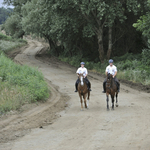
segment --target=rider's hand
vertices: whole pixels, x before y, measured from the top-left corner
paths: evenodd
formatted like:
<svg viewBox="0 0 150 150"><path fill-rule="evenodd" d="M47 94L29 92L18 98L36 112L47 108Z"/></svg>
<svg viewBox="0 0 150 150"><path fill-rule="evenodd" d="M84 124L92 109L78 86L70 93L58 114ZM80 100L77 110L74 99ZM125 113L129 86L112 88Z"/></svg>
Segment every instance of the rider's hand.
<svg viewBox="0 0 150 150"><path fill-rule="evenodd" d="M115 77L114 75L113 78Z"/></svg>

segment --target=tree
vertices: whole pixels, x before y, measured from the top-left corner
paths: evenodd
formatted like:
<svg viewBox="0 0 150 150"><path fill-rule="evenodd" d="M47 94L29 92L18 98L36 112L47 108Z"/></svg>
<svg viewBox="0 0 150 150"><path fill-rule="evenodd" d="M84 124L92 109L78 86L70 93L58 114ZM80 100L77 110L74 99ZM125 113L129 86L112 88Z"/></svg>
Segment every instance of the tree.
<svg viewBox="0 0 150 150"><path fill-rule="evenodd" d="M6 21L4 25L4 28L6 32L7 33L12 36L16 38L23 38L23 36L25 32L22 30L21 19L20 15L16 14L14 14L10 16Z"/></svg>
<svg viewBox="0 0 150 150"><path fill-rule="evenodd" d="M0 24L4 23L5 21L13 10L14 9L8 8L7 9L3 7L1 8L0 9Z"/></svg>
<svg viewBox="0 0 150 150"><path fill-rule="evenodd" d="M149 29L150 25L150 10L149 12L150 8L150 0L148 0L148 5L147 3L148 9L148 10L145 15L141 16L137 21L138 22L133 24L133 25L137 30L142 32L142 35L148 39L150 39L150 27Z"/></svg>

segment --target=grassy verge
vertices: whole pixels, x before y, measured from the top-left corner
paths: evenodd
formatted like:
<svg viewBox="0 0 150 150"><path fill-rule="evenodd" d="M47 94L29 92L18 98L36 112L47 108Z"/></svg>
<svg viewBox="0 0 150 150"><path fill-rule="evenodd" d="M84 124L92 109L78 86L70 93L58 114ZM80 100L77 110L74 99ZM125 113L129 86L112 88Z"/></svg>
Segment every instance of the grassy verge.
<svg viewBox="0 0 150 150"><path fill-rule="evenodd" d="M5 54L6 53L10 51L23 46L27 44L27 41L26 41L22 39L15 39L9 36L3 35L5 34L0 33L0 49L2 53L2 50Z"/></svg>
<svg viewBox="0 0 150 150"><path fill-rule="evenodd" d="M23 104L28 103L39 101L45 101L47 97L48 99L49 94L49 90L47 85L41 72L39 72L36 68L32 68L27 66L22 66L18 64L16 64L11 60L8 58L3 54L1 54L0 57L0 75L1 79L0 86L0 113L4 113L11 110L15 110L21 107Z"/></svg>
<svg viewBox="0 0 150 150"><path fill-rule="evenodd" d="M13 62L11 59L7 58L3 52L7 52L11 50L15 47L22 46L22 42L24 45L27 41L18 40L12 41L14 40L10 37L3 35L2 34L3 38L0 42L0 89L0 114L3 114L11 110L16 110L26 103L30 103L40 101L45 101L49 96L49 91L48 86L44 79L43 74L36 69L37 68L33 68L26 66L22 66Z"/></svg>
<svg viewBox="0 0 150 150"><path fill-rule="evenodd" d="M129 54L127 53L126 55L119 57L114 57L114 65L116 65L118 70L117 78L127 80L137 83L141 83L144 85L150 85L150 71L149 67L150 63L149 57L150 59L150 50L148 49L144 49L146 50L143 50L142 54L132 55L134 54ZM86 68L95 72L100 72L98 73L104 74L105 72L106 66L108 66L108 61L103 62L105 63L96 62L98 63L92 62L85 61L87 60L83 58L80 58L80 56L69 57L65 57L61 56L59 58L60 60L68 63L76 67L79 67L80 62L83 61L86 63Z"/></svg>

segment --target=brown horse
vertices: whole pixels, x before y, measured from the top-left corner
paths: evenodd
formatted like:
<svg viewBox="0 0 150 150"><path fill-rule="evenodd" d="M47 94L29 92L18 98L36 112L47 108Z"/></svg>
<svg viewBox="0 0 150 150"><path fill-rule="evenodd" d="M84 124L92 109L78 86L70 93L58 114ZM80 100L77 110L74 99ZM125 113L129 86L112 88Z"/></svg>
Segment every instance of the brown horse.
<svg viewBox="0 0 150 150"><path fill-rule="evenodd" d="M88 109L89 105L89 103L90 91L89 91L85 80L83 74L79 74L79 78L80 82L78 85L78 91L80 99L81 105L81 110L83 110L83 102L82 98L83 96L85 107L86 108ZM88 95L88 99L87 96L87 94ZM86 99L87 98L87 101Z"/></svg>
<svg viewBox="0 0 150 150"><path fill-rule="evenodd" d="M106 94L107 100L106 98L107 104L107 110L109 110L109 93L111 95L112 103L112 108L114 111L114 96L116 96L116 107L118 107L118 98L117 100L118 95L117 86L113 77L111 74L107 74L106 90Z"/></svg>

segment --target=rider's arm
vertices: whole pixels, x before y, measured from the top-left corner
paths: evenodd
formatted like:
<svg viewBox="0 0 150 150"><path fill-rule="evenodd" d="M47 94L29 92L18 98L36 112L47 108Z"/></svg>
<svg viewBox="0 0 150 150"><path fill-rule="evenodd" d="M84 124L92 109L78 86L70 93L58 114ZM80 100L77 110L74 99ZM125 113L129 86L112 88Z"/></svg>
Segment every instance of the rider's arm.
<svg viewBox="0 0 150 150"><path fill-rule="evenodd" d="M87 77L88 73L87 68L85 72L86 73L84 77L84 78Z"/></svg>
<svg viewBox="0 0 150 150"><path fill-rule="evenodd" d="M113 79L117 74L117 70L113 76Z"/></svg>
<svg viewBox="0 0 150 150"><path fill-rule="evenodd" d="M113 78L117 75L117 67L115 67L115 75L114 73Z"/></svg>
<svg viewBox="0 0 150 150"><path fill-rule="evenodd" d="M79 71L80 73L79 69L79 67L76 72L77 74L78 77L79 75Z"/></svg>
<svg viewBox="0 0 150 150"><path fill-rule="evenodd" d="M87 75L87 74L83 77L85 78Z"/></svg>
<svg viewBox="0 0 150 150"><path fill-rule="evenodd" d="M105 70L106 77L108 73L108 67L106 67L106 72Z"/></svg>

